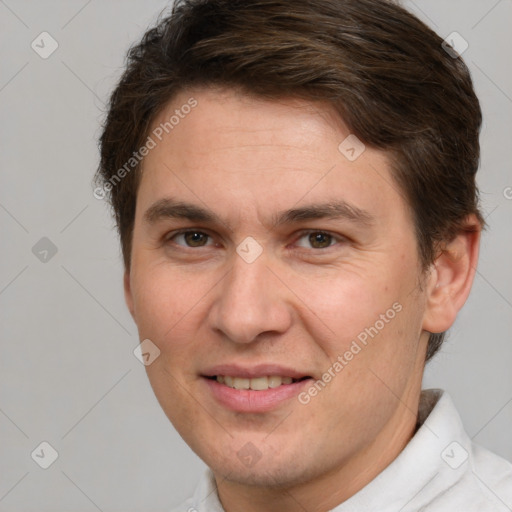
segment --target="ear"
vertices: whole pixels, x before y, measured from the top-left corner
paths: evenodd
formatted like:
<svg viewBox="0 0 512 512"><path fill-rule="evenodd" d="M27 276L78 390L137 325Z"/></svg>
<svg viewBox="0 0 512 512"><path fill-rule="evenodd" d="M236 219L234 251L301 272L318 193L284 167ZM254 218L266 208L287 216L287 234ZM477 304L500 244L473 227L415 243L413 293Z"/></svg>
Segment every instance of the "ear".
<svg viewBox="0 0 512 512"><path fill-rule="evenodd" d="M124 286L125 301L130 313L136 324L136 319L134 309L134 304L131 287L130 278L130 274L129 270L125 270L123 282Z"/></svg>
<svg viewBox="0 0 512 512"><path fill-rule="evenodd" d="M466 301L469 295L476 271L478 259L481 231L482 227L476 216L471 215L466 220L463 230L451 241L443 244L439 254L432 266L430 275L427 280L427 288L426 307L423 322L423 330L433 333L440 333L449 329L453 324L459 311Z"/></svg>

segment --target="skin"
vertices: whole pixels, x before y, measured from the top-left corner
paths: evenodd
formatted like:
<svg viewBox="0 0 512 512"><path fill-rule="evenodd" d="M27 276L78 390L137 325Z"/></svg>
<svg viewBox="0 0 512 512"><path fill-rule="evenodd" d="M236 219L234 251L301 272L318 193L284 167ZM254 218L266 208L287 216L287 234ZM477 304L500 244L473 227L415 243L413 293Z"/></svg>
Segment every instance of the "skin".
<svg viewBox="0 0 512 512"><path fill-rule="evenodd" d="M146 370L160 405L182 437L213 471L225 511L297 510L298 504L310 512L326 511L354 495L395 459L414 434L428 333L448 330L469 294L478 255L479 231L476 219L469 217L466 224L476 232L463 232L441 250L439 256L427 273L422 273L410 210L392 176L386 153L368 148L352 163L337 148L350 132L326 105L291 99L275 101L256 99L230 90L196 89L178 94L157 117L153 125L157 127L193 96L198 104L145 158L137 200L131 264L125 275L125 297L142 339L150 338L162 353ZM201 375L205 368L225 362L249 366L261 363L280 364L319 379L360 333L371 326L397 302L403 309L306 405L293 398L267 413L236 413L215 402ZM272 215L284 209L342 199L371 215L373 222L366 224L347 219L316 219L273 227ZM169 217L150 224L143 215L157 201L169 197L213 210L223 221L212 225ZM249 235L264 249L261 255L250 265L236 253L236 247ZM262 456L252 467L244 466L236 453L250 441ZM172 234L185 227L205 234L200 241ZM304 230L322 231L332 235L315 244Z"/></svg>

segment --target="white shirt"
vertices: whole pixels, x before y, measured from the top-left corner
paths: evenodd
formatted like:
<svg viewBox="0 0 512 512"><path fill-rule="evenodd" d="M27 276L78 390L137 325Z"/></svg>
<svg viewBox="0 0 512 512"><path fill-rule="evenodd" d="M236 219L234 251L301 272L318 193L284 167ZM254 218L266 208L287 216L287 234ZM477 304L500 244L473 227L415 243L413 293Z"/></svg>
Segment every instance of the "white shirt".
<svg viewBox="0 0 512 512"><path fill-rule="evenodd" d="M362 489L346 501L334 508L333 512L512 512L512 464L471 441L464 429L459 415L449 395L441 390L425 390L421 395L419 414L420 427L405 448L394 461ZM212 472L207 470L200 481L193 496L172 512L225 512L219 500Z"/></svg>

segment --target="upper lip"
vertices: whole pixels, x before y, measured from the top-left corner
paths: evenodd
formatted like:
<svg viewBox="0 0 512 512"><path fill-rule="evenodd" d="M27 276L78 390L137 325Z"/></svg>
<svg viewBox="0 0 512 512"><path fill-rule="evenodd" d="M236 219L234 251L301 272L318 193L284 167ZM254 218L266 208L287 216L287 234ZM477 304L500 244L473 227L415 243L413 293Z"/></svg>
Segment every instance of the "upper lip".
<svg viewBox="0 0 512 512"><path fill-rule="evenodd" d="M290 377L294 379L299 379L310 376L308 373L295 370L291 368L274 364L261 364L249 366L234 364L220 364L208 368L201 374L206 377L212 377L221 375L242 378L253 378L265 376L273 376Z"/></svg>

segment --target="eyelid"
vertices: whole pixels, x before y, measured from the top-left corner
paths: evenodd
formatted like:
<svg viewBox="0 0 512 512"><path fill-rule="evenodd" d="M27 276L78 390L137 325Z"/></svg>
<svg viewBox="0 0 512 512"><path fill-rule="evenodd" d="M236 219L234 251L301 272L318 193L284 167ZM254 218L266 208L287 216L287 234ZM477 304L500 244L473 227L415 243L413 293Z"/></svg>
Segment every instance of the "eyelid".
<svg viewBox="0 0 512 512"><path fill-rule="evenodd" d="M303 237L313 233L319 233L330 236L334 240L339 243L342 242L347 241L347 238L341 235L332 232L327 230L319 229L307 229L299 232L295 238L293 243L295 243ZM327 247L318 249L312 248L310 249L317 253L324 252L336 246L336 244L332 244ZM298 250L308 250L299 246Z"/></svg>
<svg viewBox="0 0 512 512"><path fill-rule="evenodd" d="M214 236L210 234L208 230L196 228L184 228L179 230L178 230L167 233L164 235L163 240L164 243L170 242L174 243L172 239L180 235L186 234L191 232L200 234L205 235L213 242ZM186 249L195 249L203 247L208 247L212 244L206 246L192 247L176 244L179 247Z"/></svg>

